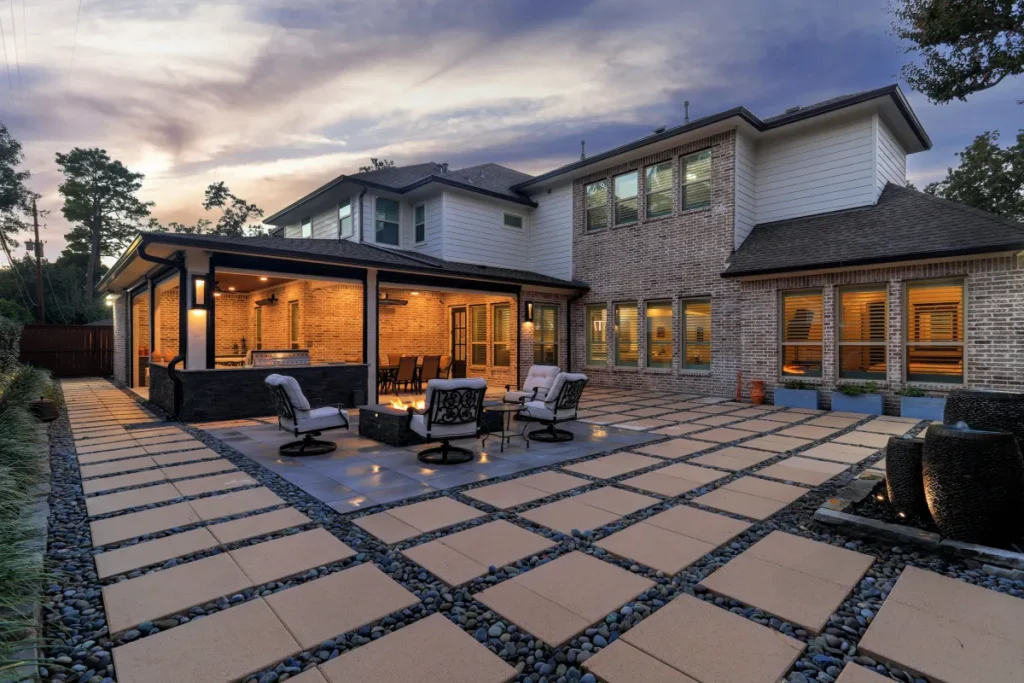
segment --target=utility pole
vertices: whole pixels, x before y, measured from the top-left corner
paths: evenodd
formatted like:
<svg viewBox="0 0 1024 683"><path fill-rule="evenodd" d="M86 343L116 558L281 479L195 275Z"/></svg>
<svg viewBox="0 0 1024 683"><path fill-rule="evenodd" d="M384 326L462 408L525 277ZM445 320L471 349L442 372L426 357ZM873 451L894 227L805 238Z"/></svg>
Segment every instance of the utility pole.
<svg viewBox="0 0 1024 683"><path fill-rule="evenodd" d="M33 200L32 213L33 211L34 234L35 240L34 244L36 260L36 291L38 303L37 314L37 321L40 325L45 323L45 305L43 295L43 289L41 265L42 249L42 244L40 240L39 231L38 217L35 198Z"/></svg>

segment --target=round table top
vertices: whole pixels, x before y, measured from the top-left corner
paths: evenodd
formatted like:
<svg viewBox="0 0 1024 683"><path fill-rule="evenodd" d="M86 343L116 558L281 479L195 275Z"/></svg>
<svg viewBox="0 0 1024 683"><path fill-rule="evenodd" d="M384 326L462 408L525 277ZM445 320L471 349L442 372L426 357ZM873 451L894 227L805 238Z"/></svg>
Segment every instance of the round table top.
<svg viewBox="0 0 1024 683"><path fill-rule="evenodd" d="M512 412L520 410L523 406L521 404L501 403L500 404L486 405L482 408L486 412Z"/></svg>

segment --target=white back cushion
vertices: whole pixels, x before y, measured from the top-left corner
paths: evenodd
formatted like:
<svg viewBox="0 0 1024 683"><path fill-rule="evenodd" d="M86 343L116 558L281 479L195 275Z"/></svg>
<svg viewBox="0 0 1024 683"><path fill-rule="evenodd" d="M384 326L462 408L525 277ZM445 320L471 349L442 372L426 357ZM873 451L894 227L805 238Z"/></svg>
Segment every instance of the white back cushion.
<svg viewBox="0 0 1024 683"><path fill-rule="evenodd" d="M265 379L265 383L274 386L280 386L285 392L294 409L307 411L310 410L310 404L302 392L298 382L293 377L276 374L271 374Z"/></svg>
<svg viewBox="0 0 1024 683"><path fill-rule="evenodd" d="M549 391L545 400L549 407L553 408L558 398L563 386L566 382L580 380L587 380L587 375L580 373L559 373L555 379L554 383Z"/></svg>
<svg viewBox="0 0 1024 683"><path fill-rule="evenodd" d="M523 392L532 392L535 388L550 389L561 370L556 366L533 365L530 369L523 385Z"/></svg>
<svg viewBox="0 0 1024 683"><path fill-rule="evenodd" d="M482 378L468 378L464 379L433 379L428 381L425 399L425 406L428 411L430 409L433 392L436 389L448 390L461 388L480 389L486 389L487 385L486 380Z"/></svg>

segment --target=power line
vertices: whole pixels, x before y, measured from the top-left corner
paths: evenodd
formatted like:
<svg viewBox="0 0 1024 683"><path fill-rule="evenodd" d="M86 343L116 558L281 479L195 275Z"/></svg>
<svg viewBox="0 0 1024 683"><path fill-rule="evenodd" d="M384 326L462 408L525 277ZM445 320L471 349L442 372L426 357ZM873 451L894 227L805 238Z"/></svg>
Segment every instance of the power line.
<svg viewBox="0 0 1024 683"><path fill-rule="evenodd" d="M21 0L22 8L22 57L27 60L27 47L28 43L27 34L26 5L26 0Z"/></svg>
<svg viewBox="0 0 1024 683"><path fill-rule="evenodd" d="M6 49L6 42L4 36L3 23L1 18L0 20L0 48L3 51L9 88L13 102L15 99L13 84Z"/></svg>
<svg viewBox="0 0 1024 683"><path fill-rule="evenodd" d="M82 0L79 0L78 5L75 29L74 37L72 45L71 56L69 63L69 68L67 81L65 89L65 101L67 96L70 85L73 68L74 58L81 15Z"/></svg>
<svg viewBox="0 0 1024 683"><path fill-rule="evenodd" d="M14 8L14 1L10 0L10 9L12 32L13 41L19 90L22 96L24 95L23 83L21 78L20 69L20 62Z"/></svg>

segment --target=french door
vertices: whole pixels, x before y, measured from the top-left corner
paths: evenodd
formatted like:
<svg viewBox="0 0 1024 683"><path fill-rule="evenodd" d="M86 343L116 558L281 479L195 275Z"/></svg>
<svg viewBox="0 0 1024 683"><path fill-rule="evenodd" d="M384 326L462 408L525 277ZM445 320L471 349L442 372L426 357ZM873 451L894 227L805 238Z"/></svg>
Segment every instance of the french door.
<svg viewBox="0 0 1024 683"><path fill-rule="evenodd" d="M451 378L465 378L467 363L467 309L463 307L451 308L451 347L452 359Z"/></svg>

